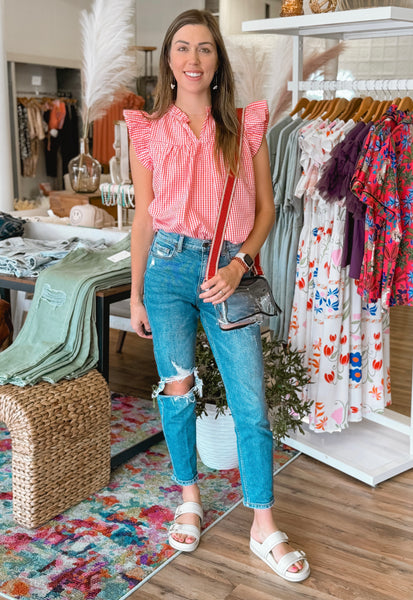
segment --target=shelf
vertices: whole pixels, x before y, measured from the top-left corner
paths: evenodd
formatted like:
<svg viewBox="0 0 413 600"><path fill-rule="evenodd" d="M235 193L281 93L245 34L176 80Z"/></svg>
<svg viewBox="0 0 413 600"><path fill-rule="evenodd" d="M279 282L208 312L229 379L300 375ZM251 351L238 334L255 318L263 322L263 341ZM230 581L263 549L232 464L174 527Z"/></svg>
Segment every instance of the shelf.
<svg viewBox="0 0 413 600"><path fill-rule="evenodd" d="M309 14L300 16L246 21L242 23L242 31L251 32L267 33L296 36L303 36L338 39L345 40L378 37L385 37L405 35L413 35L413 9L394 6L389 6L315 14Z"/></svg>
<svg viewBox="0 0 413 600"><path fill-rule="evenodd" d="M351 423L349 428L339 433L317 433L310 431L308 425L304 425L305 435L297 432L282 440L289 446L304 453L369 485L374 486L409 469L413 468L413 456L410 452L410 436L377 423L365 419L359 423ZM406 427L408 427L408 419L406 419Z"/></svg>

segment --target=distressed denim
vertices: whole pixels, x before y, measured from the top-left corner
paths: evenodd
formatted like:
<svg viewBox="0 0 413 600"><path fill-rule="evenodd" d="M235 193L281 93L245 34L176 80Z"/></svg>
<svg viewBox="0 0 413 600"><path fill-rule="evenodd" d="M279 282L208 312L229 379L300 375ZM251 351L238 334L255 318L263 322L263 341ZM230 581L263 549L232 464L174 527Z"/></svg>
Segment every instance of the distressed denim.
<svg viewBox="0 0 413 600"><path fill-rule="evenodd" d="M173 480L182 485L194 484L198 479L196 455L196 420L195 411L196 395L201 393L203 383L198 379L195 361L195 349L198 319L200 318L213 352L225 386L228 404L234 419L237 438L240 472L245 505L251 508L268 509L273 503L272 451L273 441L268 419L264 391L263 364L260 329L257 324L240 329L223 331L218 326L215 307L199 298L211 242L160 231L155 235L148 257L144 288L144 300L153 336L154 351L160 382L154 394L158 400L163 428L173 467ZM170 396L162 393L167 383L184 379L194 374L194 387L187 393L180 396ZM224 241L219 266L226 266L241 247Z"/></svg>
<svg viewBox="0 0 413 600"><path fill-rule="evenodd" d="M69 253L57 263L42 271L37 279L33 299L25 323L12 345L0 353L0 385L8 383L20 386L32 385L42 380L54 383L63 378L71 379L79 377L97 365L99 354L97 335L95 324L95 294L98 290L130 282L130 237L128 236L108 248L99 250L90 250L79 248ZM114 262L109 258L121 252L121 260Z"/></svg>
<svg viewBox="0 0 413 600"><path fill-rule="evenodd" d="M0 272L13 275L17 277L37 277L45 268L57 263L75 249L84 248L94 250L100 250L108 247L104 239L96 241L84 240L74 237L67 240L39 240L27 238L12 238L0 241Z"/></svg>

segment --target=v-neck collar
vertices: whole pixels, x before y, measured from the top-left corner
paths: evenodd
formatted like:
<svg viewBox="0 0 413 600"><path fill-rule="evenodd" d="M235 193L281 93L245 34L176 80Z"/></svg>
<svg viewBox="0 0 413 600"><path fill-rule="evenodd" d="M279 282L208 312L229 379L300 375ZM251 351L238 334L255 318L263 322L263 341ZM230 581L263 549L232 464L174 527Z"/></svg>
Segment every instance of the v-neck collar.
<svg viewBox="0 0 413 600"><path fill-rule="evenodd" d="M176 118L182 122L184 122L189 123L190 119L190 117L182 110L174 104L172 104L170 110L171 114L172 114L177 117ZM204 122L208 120L211 113L211 107L207 105L205 113L205 118Z"/></svg>
<svg viewBox="0 0 413 600"><path fill-rule="evenodd" d="M198 137L191 128L189 124L190 118L187 114L175 105L171 105L170 112L177 121L181 122L184 128L193 139L198 141L202 139L204 140L209 138L212 134L211 119L211 107L207 106L206 108L205 117L203 124Z"/></svg>

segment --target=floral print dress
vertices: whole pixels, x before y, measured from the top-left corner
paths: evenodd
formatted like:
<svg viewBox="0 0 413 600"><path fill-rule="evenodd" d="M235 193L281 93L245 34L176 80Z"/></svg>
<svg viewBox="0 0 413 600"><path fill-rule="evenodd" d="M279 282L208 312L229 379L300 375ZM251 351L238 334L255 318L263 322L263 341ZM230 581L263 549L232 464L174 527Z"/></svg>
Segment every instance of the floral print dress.
<svg viewBox="0 0 413 600"><path fill-rule="evenodd" d="M353 421L360 421L365 413L380 412L390 403L389 354L389 331L387 313L382 313L380 302L370 304L364 303L358 294L356 282L348 276L349 267L341 268L341 262L345 225L345 210L344 201L328 202L321 197L315 187L320 174L320 166L327 160L334 145L340 141L347 128L339 124L334 127L309 128L301 132L302 161L304 172L296 191L297 196L304 195L304 225L301 233L297 257L296 283L289 338L293 347L303 351L311 380L303 393L303 400L314 400L310 416L310 429L317 432L330 432L341 431Z"/></svg>
<svg viewBox="0 0 413 600"><path fill-rule="evenodd" d="M380 298L384 308L394 304L409 304L409 279L413 273L413 264L410 260L408 265L399 258L408 256L403 247L411 247L411 229L413 181L411 173L412 165L411 118L406 118L406 113L399 111L393 105L371 129L359 158L352 182L352 191L366 207L364 253L364 258L358 286L358 292L366 302L374 302ZM397 260L400 264L393 282ZM404 230L404 239L401 249L400 245ZM403 283L403 270L406 276Z"/></svg>

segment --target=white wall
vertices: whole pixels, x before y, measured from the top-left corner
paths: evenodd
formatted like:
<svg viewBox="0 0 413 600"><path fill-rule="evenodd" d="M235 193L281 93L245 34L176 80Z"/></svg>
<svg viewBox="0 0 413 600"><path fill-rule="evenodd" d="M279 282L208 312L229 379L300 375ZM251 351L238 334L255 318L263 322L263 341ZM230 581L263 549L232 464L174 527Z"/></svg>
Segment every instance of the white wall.
<svg viewBox="0 0 413 600"><path fill-rule="evenodd" d="M8 60L79 68L81 60L81 53L79 19L81 9L90 9L93 0L5 0L5 47ZM157 50L153 55L153 66L156 73L159 57L159 52L165 31L171 22L179 13L191 8L204 9L204 0L136 0L136 45L157 46ZM281 0L220 0L220 25L224 36L241 32L241 24L243 20L265 18L265 4L270 4L270 17L279 17ZM144 53L138 53L137 57L140 74L144 73Z"/></svg>
<svg viewBox="0 0 413 600"><path fill-rule="evenodd" d="M5 22L6 26L5 43L7 58L18 62L32 62L40 64L48 64L56 66L79 67L81 59L80 34L79 19L81 10L90 8L93 0L5 0Z"/></svg>
<svg viewBox="0 0 413 600"><path fill-rule="evenodd" d="M265 5L270 4L270 17L273 18L279 17L281 8L281 0L220 0L220 29L224 36L236 34L240 34L242 30L241 27L243 21L259 19L265 18Z"/></svg>
<svg viewBox="0 0 413 600"><path fill-rule="evenodd" d="M6 28L4 16L5 12L5 0L0 0L0 90L4 90L0 94L0 180L1 184L0 193L0 210L7 212L13 208L13 181L10 136L9 109L9 103L7 91L7 77L6 68L5 45L4 41Z"/></svg>
<svg viewBox="0 0 413 600"><path fill-rule="evenodd" d="M175 17L182 12L189 9L204 9L204 0L136 0L136 39L137 45L146 46L156 46L157 50L153 52L153 71L155 75L158 70L159 55L164 36L168 27ZM140 71L140 75L144 74L144 52L138 52L137 58Z"/></svg>
<svg viewBox="0 0 413 600"><path fill-rule="evenodd" d="M5 0L5 22L6 26L5 45L8 60L19 62L28 62L58 66L79 67L81 60L80 29L79 24L80 11L91 7L93 0ZM166 29L175 16L181 12L190 8L204 8L204 0L136 0L136 26L137 32L136 41L137 45L160 46ZM154 66L158 64L158 51L154 56ZM144 61L142 52L141 60L142 70Z"/></svg>

